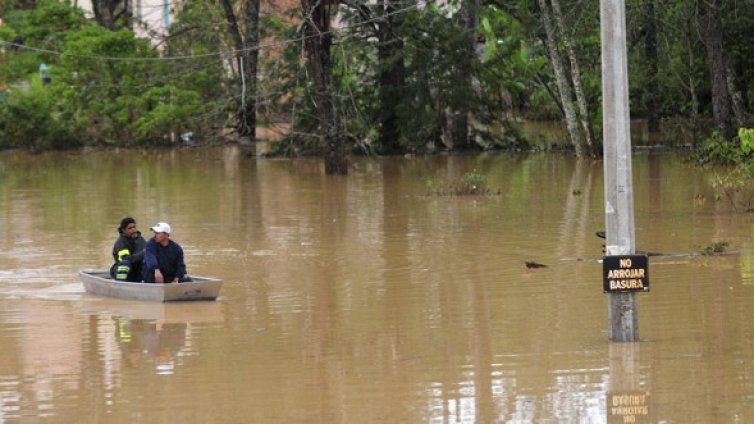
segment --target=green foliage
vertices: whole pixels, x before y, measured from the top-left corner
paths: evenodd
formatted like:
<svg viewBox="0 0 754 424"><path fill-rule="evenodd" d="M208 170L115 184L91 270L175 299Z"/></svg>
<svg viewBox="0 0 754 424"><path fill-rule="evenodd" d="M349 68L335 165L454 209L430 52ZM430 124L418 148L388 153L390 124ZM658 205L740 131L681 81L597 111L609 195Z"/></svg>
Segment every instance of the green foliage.
<svg viewBox="0 0 754 424"><path fill-rule="evenodd" d="M31 74L37 72L40 64L45 62L41 55L34 53L18 53L11 51L4 55L5 61L2 67L0 65L0 81L7 81L11 82L26 78Z"/></svg>
<svg viewBox="0 0 754 424"><path fill-rule="evenodd" d="M653 95L658 103L659 112L663 120L663 128L667 119L680 119L697 120L700 116L711 112L707 98L709 89L707 82L709 75L704 53L705 49L700 33L698 4L684 0L666 0L660 8L660 3L654 2L654 11L656 18L658 67L656 75L651 75L646 56L645 43L646 14L645 1L627 2L627 21L633 23L628 25L629 65L630 104L632 116L642 117L646 116L648 106L645 102L647 95ZM649 82L654 80L656 93L648 93ZM688 137L676 142L689 142ZM700 97L705 97L700 105Z"/></svg>
<svg viewBox="0 0 754 424"><path fill-rule="evenodd" d="M430 194L438 196L448 196L452 195L456 196L465 195L497 195L501 194L499 190L495 191L488 187L488 178L476 170L466 173L459 179L443 185L436 185L432 180L426 181Z"/></svg>
<svg viewBox="0 0 754 424"><path fill-rule="evenodd" d="M697 150L694 155L696 162L703 165L707 164L714 165L734 165L740 163L743 157L743 152L739 145L723 138L718 131L714 131L711 136L705 139Z"/></svg>
<svg viewBox="0 0 754 424"><path fill-rule="evenodd" d="M479 76L485 69L493 70L494 62L485 67L469 48L469 35L462 25L459 16L430 3L426 8L410 10L391 16L390 34L401 47L385 54L374 41L381 37L375 26L364 23L365 17L349 8L343 8L343 21L354 29L338 39L332 50L333 82L341 134L347 141L352 151L367 154L395 149L395 146L381 146L380 130L384 117L394 109L397 126L399 151L424 152L439 146L447 113L452 110L469 110L472 139L477 149L520 148L527 145L516 131L506 124L503 114L496 111L496 105L500 104L498 90L489 95L472 86L470 75ZM288 74L272 92L284 92L280 88L294 89L294 96L283 100L282 106L287 113L293 113L293 132L275 147L287 154L304 154L316 150L313 141L318 131L316 104L312 99L311 86L306 69L296 68L301 62L301 46L291 44L284 55L285 61L275 63L277 74ZM406 77L399 85L390 85L381 80L384 71L396 70ZM372 18L385 12L377 8L369 8ZM522 90L525 86L524 78L517 78L517 86ZM395 100L385 106L380 102L386 96ZM487 81L502 80L491 72ZM509 75L519 74L514 69ZM517 51L505 54L521 54Z"/></svg>
<svg viewBox="0 0 754 424"><path fill-rule="evenodd" d="M398 109L401 134L411 135L406 141L409 147L422 151L429 142L439 144L446 110L468 110L472 113L480 107L479 99L466 78L471 73L475 74L478 64L470 60L465 54L466 33L456 20L447 18L445 12L432 4L425 9L409 14L404 22L404 59L406 66L407 83L402 101Z"/></svg>
<svg viewBox="0 0 754 424"><path fill-rule="evenodd" d="M36 7L30 11L26 28L22 28L22 34L26 37L26 41L31 45L38 47L42 47L49 50L56 50L62 47L65 36L68 32L78 30L87 24L87 21L82 10L71 7L69 3L52 0L42 0L36 2Z"/></svg>
<svg viewBox="0 0 754 424"><path fill-rule="evenodd" d="M159 141L166 136L164 125L157 123L151 115L162 105L162 101L171 101L172 97L156 100L149 76L164 74L166 70L156 61L129 61L128 58L156 58L156 52L152 51L146 41L135 38L132 32L124 30L110 31L95 25L90 25L68 35L60 66L75 71L60 74L60 91L61 107L86 125L89 129L86 135L95 143L105 142L115 144L142 144ZM74 112L75 108L81 105L86 106Z"/></svg>
<svg viewBox="0 0 754 424"><path fill-rule="evenodd" d="M700 251L701 254L706 256L715 255L719 255L725 252L729 245L729 241L720 241L714 242L708 245L703 247Z"/></svg>
<svg viewBox="0 0 754 424"><path fill-rule="evenodd" d="M727 140L722 137L718 131L714 131L711 136L704 140L695 153L694 157L697 163L704 165L722 165L745 166L754 160L754 129L740 128L738 131L738 136L732 140Z"/></svg>
<svg viewBox="0 0 754 424"><path fill-rule="evenodd" d="M151 140L164 135L178 132L183 128L188 128L190 119L198 110L201 104L198 93L186 90L181 90L174 86L152 87L138 98L138 108L141 112L133 124L137 140Z"/></svg>
<svg viewBox="0 0 754 424"><path fill-rule="evenodd" d="M74 136L75 132L71 125L56 112L54 96L47 86L42 86L41 82L36 81L27 89L12 89L0 109L0 148L21 148L38 151L54 148L59 149L75 147L79 144Z"/></svg>
<svg viewBox="0 0 754 424"><path fill-rule="evenodd" d="M711 187L714 189L716 200L725 199L734 211L754 212L754 182L752 178L753 173L751 164L743 164L733 168L718 169L710 173L709 178Z"/></svg>
<svg viewBox="0 0 754 424"><path fill-rule="evenodd" d="M172 56L195 56L189 60L171 61L163 64L165 82L169 81L173 87L171 97L175 99L182 99L186 96L194 97L188 91L192 92L199 97L187 105L188 109L175 109L183 115L178 120L185 120L186 125L198 136L211 137L222 131L225 126L236 122L228 122L241 103L241 80L234 74L229 74L227 67L232 59L228 56L217 57L217 52L226 51L231 44L225 18L217 1L209 0L193 0L182 3L176 15L176 20L170 28L169 42L166 47L166 54ZM267 33L267 27L264 23L275 19L260 18L261 34L263 38ZM263 95L256 100L259 114L263 113L264 103L259 99L264 99ZM265 78L257 80L258 86ZM258 91L263 92L265 87L260 87ZM260 63L260 74L264 72ZM183 95L175 91L184 91Z"/></svg>
<svg viewBox="0 0 754 424"><path fill-rule="evenodd" d="M484 92L492 95L489 100L501 105L509 102L511 108L518 113L536 118L558 116L557 106L545 92L532 89L547 71L549 65L541 42L529 40L521 23L495 6L489 6L482 10L482 25L480 31L485 40L485 55L479 74L480 81L488 88Z"/></svg>
<svg viewBox="0 0 754 424"><path fill-rule="evenodd" d="M740 141L740 146L742 154L746 157L751 157L752 153L754 153L754 129L740 128L738 131L738 137Z"/></svg>
<svg viewBox="0 0 754 424"><path fill-rule="evenodd" d="M160 60L159 53L145 40L136 38L130 30L110 31L85 20L81 11L56 0L39 0L35 9L8 12L7 25L0 27L0 38L9 41L21 34L30 48L22 48L6 53L0 72L0 78L11 83L12 90L6 101L0 104L0 116L3 121L0 147L19 147L32 149L63 148L86 144L139 145L171 143L182 133L190 130L196 134L214 125L217 114L204 114L208 105L215 105L219 114L224 116L226 99L220 87L224 73L219 62L213 55L190 63ZM217 34L213 31L201 31L204 43L192 42L176 36L172 49L178 54L197 55L217 50L220 42L208 34ZM44 86L39 83L39 65L44 62L51 67L52 84ZM188 2L193 5L210 2ZM47 50L60 53L48 55ZM205 8L202 16L210 15Z"/></svg>
<svg viewBox="0 0 754 424"><path fill-rule="evenodd" d="M36 49L41 48L51 51L61 50L66 32L80 28L86 21L82 12L56 0L39 0L33 10L12 11L7 13L5 25L0 26L0 40L11 42L18 36L23 37L24 46L35 46L34 50L23 47L17 48L9 48L3 59L3 66L0 66L0 81L13 81L24 78L28 75L37 71L41 63L55 63L57 57Z"/></svg>
<svg viewBox="0 0 754 424"><path fill-rule="evenodd" d="M474 171L464 174L461 179L460 186L464 192L472 193L476 193L486 191L487 181L487 177L479 173L475 169Z"/></svg>
<svg viewBox="0 0 754 424"><path fill-rule="evenodd" d="M429 2L413 9L404 3L388 17L384 5L364 0L339 4L338 13L344 25L335 30L332 54L334 96L342 134L352 152L368 154L383 152L381 126L390 107L395 107L398 143L389 149L422 152L441 146L448 111L469 111L472 146L481 149L528 149L528 144L510 125L518 119L561 119L557 89L543 43L540 11L533 0L486 3L480 10L477 32L470 35L463 22L466 3L455 1L444 4ZM0 81L16 87L31 86L29 93L15 88L0 107L4 125L0 146L23 146L17 134L34 134L28 148L85 144L140 145L163 143L184 131L211 133L223 127L236 113L241 102L238 72L229 70L234 58L217 54L234 46L221 8L213 0L189 0L176 7L176 18L161 52L167 56L192 56L186 60L162 61L154 48L128 31L107 31L87 21L81 11L57 0L36 0L34 9L20 10L5 2L4 25L0 26L0 39L8 43L20 34L31 48L5 52L0 70ZM671 120L696 129L711 115L710 86L696 2L670 0L656 6L659 70L652 76L644 48L646 21L644 2L627 2L631 108L633 116L645 116L648 82L655 82L664 127ZM279 43L262 43L259 86L259 121L292 123L289 136L275 146L276 151L294 155L320 154L317 107L303 56L299 28L286 16L266 15L261 18L262 37ZM584 2L562 1L563 14L580 68L593 131L600 133L600 48L598 7L584 7ZM744 104L753 104L754 88L754 43L750 43L750 29L754 21L754 2L720 2L726 53ZM754 131L743 128L733 142L712 134L694 155L699 164L746 166L754 160ZM385 84L380 73L398 64L405 64L403 84ZM740 174L717 182L721 195L734 190L746 170L741 168ZM53 84L37 88L41 62L52 66ZM384 58L385 33L378 31L389 24L390 41L401 45ZM395 101L388 105L379 104L385 93L393 94ZM469 38L477 39L477 52L469 52ZM686 143L691 135L682 134L678 143Z"/></svg>
<svg viewBox="0 0 754 424"><path fill-rule="evenodd" d="M3 40L10 41L17 35L23 36L26 45L51 49L60 45L67 32L81 28L87 21L81 9L74 8L64 2L53 0L36 0L34 9L26 10L12 10L6 13L3 28ZM13 34L10 38L5 38L7 33Z"/></svg>
<svg viewBox="0 0 754 424"><path fill-rule="evenodd" d="M754 130L743 128L738 130L738 136L733 140L725 140L716 132L706 139L694 155L694 159L697 163L711 167L712 169L708 177L710 186L714 189L716 200L724 199L736 211L754 212L754 150Z"/></svg>

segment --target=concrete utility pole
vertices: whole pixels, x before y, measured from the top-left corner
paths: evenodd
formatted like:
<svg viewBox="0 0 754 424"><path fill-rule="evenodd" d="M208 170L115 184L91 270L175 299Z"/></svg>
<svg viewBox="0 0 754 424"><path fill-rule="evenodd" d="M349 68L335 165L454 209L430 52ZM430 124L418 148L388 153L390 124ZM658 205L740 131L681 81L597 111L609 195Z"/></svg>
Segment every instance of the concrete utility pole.
<svg viewBox="0 0 754 424"><path fill-rule="evenodd" d="M625 0L600 0L602 55L603 134L606 230L605 254L609 256L618 255L631 255L635 254L631 150L630 138L627 52L626 41ZM608 293L608 335L610 341L638 341L638 316L635 292Z"/></svg>

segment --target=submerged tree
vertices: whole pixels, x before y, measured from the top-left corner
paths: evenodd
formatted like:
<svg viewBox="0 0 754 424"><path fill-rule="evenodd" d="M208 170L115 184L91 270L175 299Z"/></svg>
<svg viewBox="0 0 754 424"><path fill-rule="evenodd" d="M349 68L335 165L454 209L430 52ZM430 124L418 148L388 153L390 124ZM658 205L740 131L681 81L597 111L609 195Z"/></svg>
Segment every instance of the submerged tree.
<svg viewBox="0 0 754 424"><path fill-rule="evenodd" d="M403 30L404 17L398 8L399 2L391 0L380 0L374 5L369 3L356 1L344 1L345 8L341 18L355 27L351 34L358 42L358 49L366 53L354 59L350 52L343 55L339 60L345 65L354 62L361 66L364 61L371 61L374 56L370 51L376 47L375 73L365 72L361 77L362 84L373 78L376 83L375 94L370 90L370 96L378 98L376 103L355 101L368 109L361 112L371 113L374 106L376 118L374 122L378 127L378 134L374 150L382 154L395 154L403 152L405 148L402 144L403 137L400 125L400 109L405 92L406 76ZM347 90L355 97L354 89L349 86ZM351 80L351 75L344 75L344 80Z"/></svg>
<svg viewBox="0 0 754 424"><path fill-rule="evenodd" d="M325 165L325 174L347 174L346 150L340 134L338 115L334 100L332 77L331 49L333 34L331 30L331 16L332 10L337 4L329 0L301 0L303 17L302 23L305 49L314 89L320 126L321 139L324 145Z"/></svg>
<svg viewBox="0 0 754 424"><path fill-rule="evenodd" d="M239 76L240 84L239 90L240 94L237 109L238 122L236 127L239 137L248 137L253 141L256 137L257 87L257 75L259 55L260 29L260 0L247 0L243 1L244 9L243 27L239 24L232 0L219 0L225 15L228 26L228 31L233 42L237 68L233 71Z"/></svg>
<svg viewBox="0 0 754 424"><path fill-rule="evenodd" d="M647 129L651 135L660 131L659 91L658 71L659 65L657 38L657 30L654 0L643 0L643 12L644 29L643 33L644 43L644 57L646 64L646 84L644 92L644 101L646 109L647 121Z"/></svg>
<svg viewBox="0 0 754 424"><path fill-rule="evenodd" d="M563 109L565 122L567 127L571 142L577 156L582 157L585 153L585 149L587 146L586 138L575 108L574 107L572 86L568 78L568 74L564 65L564 61L558 48L556 29L553 23L552 13L551 9L546 0L537 0L540 8L542 22L544 27L548 54L556 80L562 109Z"/></svg>
<svg viewBox="0 0 754 424"><path fill-rule="evenodd" d="M527 146L517 141L515 121L523 119L562 120L576 155L585 156L598 149L599 41L596 11L572 0L458 0L444 3L388 0L302 0L297 17L260 15L260 0L188 0L175 8L176 18L159 49L121 34L127 22L116 15L128 12L129 0L97 0L99 32L81 31L86 22L80 12L54 0L22 2L35 8L20 10L19 3L9 4L0 38L8 45L0 75L7 82L38 79L40 63L51 66L53 83L42 88L52 93L38 98L54 104L38 104L22 98L17 89L10 93L4 122L14 123L27 107L50 112L62 127L41 134L64 133L80 135L84 143L142 144L170 142L178 131L204 131L208 135L227 134L255 137L257 120L269 118L292 125L281 151L293 154L324 154L327 173L347 173L346 152L389 154L444 149L519 148ZM666 0L659 9L655 0L629 1L629 80L633 114L647 118L650 133L658 128L661 116L670 128L708 130L703 121L711 116L722 139L733 139L736 128L751 125L754 55L749 29L754 22L754 4L729 0L696 1ZM260 39L271 36L271 25L278 34L272 53L260 52ZM330 24L337 12L337 37Z"/></svg>
<svg viewBox="0 0 754 424"><path fill-rule="evenodd" d="M732 120L731 97L728 88L725 60L724 37L721 16L721 10L722 0L701 1L702 12L700 23L706 49L711 91L713 116L716 128L724 139L731 139L735 134Z"/></svg>
<svg viewBox="0 0 754 424"><path fill-rule="evenodd" d="M474 63L476 58L477 30L479 19L480 0L462 0L459 13L454 16L453 23L458 28L459 36L456 49L451 54L457 57L452 63L450 69L451 78L457 84L454 93L468 93L466 99L474 99ZM447 147L452 150L467 150L473 147L469 135L470 104L462 97L451 95L445 113L444 141Z"/></svg>
<svg viewBox="0 0 754 424"><path fill-rule="evenodd" d="M381 16L377 24L378 52L380 115L380 129L379 144L381 152L389 154L401 153L403 149L400 144L401 136L399 124L399 106L402 102L402 97L405 87L405 65L402 53L404 42L398 35L400 26L401 16L395 14L397 7L396 2L389 0L380 0L378 5Z"/></svg>
<svg viewBox="0 0 754 424"><path fill-rule="evenodd" d="M120 23L120 28L131 28L132 18L132 9L130 0L92 0L92 8L96 22L103 27L110 30L116 30L118 27L118 23Z"/></svg>

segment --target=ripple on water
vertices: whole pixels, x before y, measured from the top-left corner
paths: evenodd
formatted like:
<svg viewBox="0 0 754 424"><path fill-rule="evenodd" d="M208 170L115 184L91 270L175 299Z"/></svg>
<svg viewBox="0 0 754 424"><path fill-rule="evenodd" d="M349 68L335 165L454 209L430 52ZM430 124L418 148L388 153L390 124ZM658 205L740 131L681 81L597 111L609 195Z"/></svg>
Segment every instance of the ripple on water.
<svg viewBox="0 0 754 424"><path fill-rule="evenodd" d="M85 291L81 283L77 282L78 278L77 272L71 271L66 267L52 266L47 268L35 269L25 269L3 270L0 274L0 283L3 287L0 297L17 299L24 298L29 298L55 300L79 300Z"/></svg>

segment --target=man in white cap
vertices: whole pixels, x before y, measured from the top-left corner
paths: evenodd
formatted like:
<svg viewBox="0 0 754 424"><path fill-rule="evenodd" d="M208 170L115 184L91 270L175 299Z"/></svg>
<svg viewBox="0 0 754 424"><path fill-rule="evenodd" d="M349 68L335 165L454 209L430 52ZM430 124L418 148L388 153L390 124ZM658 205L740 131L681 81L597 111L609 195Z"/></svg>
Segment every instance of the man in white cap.
<svg viewBox="0 0 754 424"><path fill-rule="evenodd" d="M180 245L170 239L171 228L170 225L164 222L159 222L150 228L154 233L154 237L147 242L145 250L143 268L143 277L145 283L164 283L190 281L186 274L186 269L184 261L184 252Z"/></svg>

